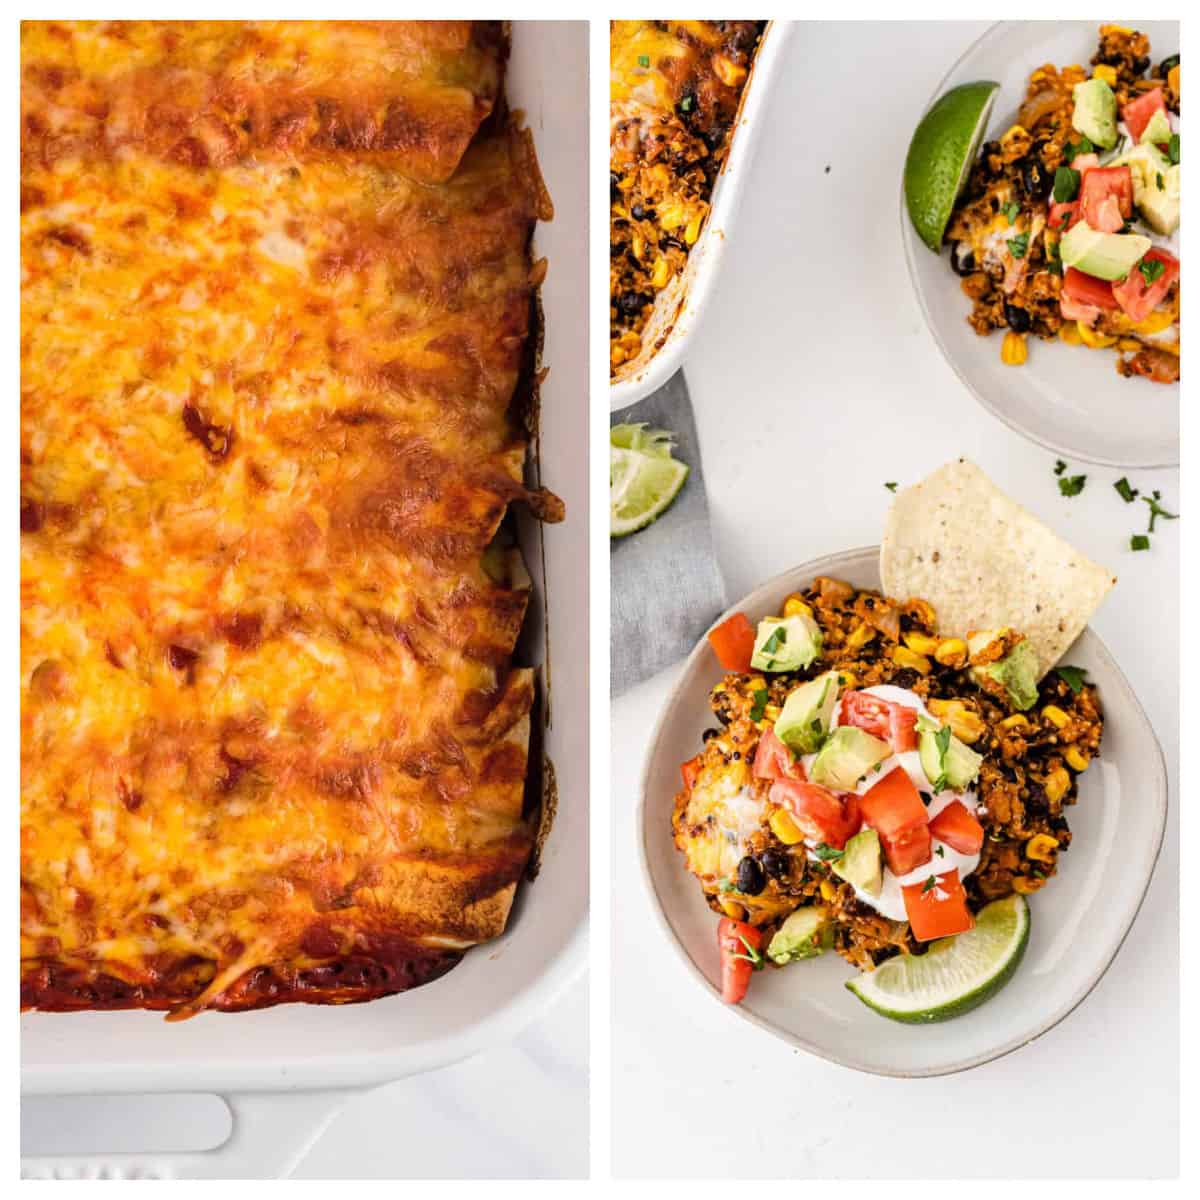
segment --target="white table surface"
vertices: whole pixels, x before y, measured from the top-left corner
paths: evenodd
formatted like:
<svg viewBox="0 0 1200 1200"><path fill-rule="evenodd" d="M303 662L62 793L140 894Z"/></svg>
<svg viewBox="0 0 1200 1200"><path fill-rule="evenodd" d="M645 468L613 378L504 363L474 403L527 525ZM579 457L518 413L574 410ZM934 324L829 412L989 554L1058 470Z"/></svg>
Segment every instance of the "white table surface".
<svg viewBox="0 0 1200 1200"><path fill-rule="evenodd" d="M960 453L971 457L1014 497L1121 578L1092 624L1122 666L1156 727L1169 764L1172 811L1161 860L1142 912L1110 971L1082 1007L1034 1045L964 1075L913 1082L864 1076L804 1055L724 1011L694 986L646 914L632 816L647 736L678 672L674 667L617 700L613 710L613 979L637 983L613 991L613 1155L617 1176L1012 1177L1165 1177L1178 1172L1178 895L1179 523L1160 523L1149 554L1128 551L1129 535L1145 530L1145 506L1126 506L1110 485L1122 472L1071 463L1089 479L1080 497L1062 498L1053 475L1054 455L1020 438L983 411L955 379L925 328L908 280L897 226L898 184L909 135L941 75L985 25L961 24L809 24L796 32L775 90L719 286L685 371L695 406L719 558L732 601L786 567L826 553L877 542L890 496L883 482L910 483ZM1129 480L1143 491L1158 487L1171 511L1179 497L1178 471L1138 471ZM887 102L847 103L846 80L864 77ZM1133 386L1130 403L1154 403L1155 392ZM922 1136L936 1127L936 1154Z"/></svg>

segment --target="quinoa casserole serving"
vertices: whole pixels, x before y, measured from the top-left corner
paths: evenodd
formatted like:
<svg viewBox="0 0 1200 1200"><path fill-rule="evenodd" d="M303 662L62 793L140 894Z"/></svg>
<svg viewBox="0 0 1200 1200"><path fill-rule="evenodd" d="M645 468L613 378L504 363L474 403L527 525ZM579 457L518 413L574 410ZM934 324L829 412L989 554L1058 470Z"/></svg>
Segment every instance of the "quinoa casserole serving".
<svg viewBox="0 0 1200 1200"><path fill-rule="evenodd" d="M1011 366L1026 362L1029 336L1115 352L1118 373L1170 384L1180 378L1180 269L1178 231L1180 220L1180 59L1177 53L1153 63L1148 37L1125 27L1103 24L1090 66L1044 64L1033 71L1014 124L997 140L985 143L959 198L945 235L952 247L951 263L972 306L969 322L980 336L1004 329L1000 358Z"/></svg>
<svg viewBox="0 0 1200 1200"><path fill-rule="evenodd" d="M610 373L614 375L658 346L643 346L643 337L658 295L682 273L708 214L713 187L727 155L738 108L765 21L642 20L610 22ZM657 343L664 341L670 328L661 331Z"/></svg>
<svg viewBox="0 0 1200 1200"><path fill-rule="evenodd" d="M726 674L710 693L716 724L705 732L703 750L682 766L683 786L674 800L673 839L720 921L723 998L734 1004L743 999L754 968L806 959L829 948L866 973L897 955L923 955L932 942L971 930L981 907L1006 897L1028 895L1045 886L1072 841L1065 810L1077 800L1077 780L1100 750L1103 720L1095 691L1073 667L1060 667L1037 682L1036 654L1018 629L999 628L959 637L939 636L937 613L922 599L899 600L822 576L756 626L738 612L710 632L709 641Z"/></svg>

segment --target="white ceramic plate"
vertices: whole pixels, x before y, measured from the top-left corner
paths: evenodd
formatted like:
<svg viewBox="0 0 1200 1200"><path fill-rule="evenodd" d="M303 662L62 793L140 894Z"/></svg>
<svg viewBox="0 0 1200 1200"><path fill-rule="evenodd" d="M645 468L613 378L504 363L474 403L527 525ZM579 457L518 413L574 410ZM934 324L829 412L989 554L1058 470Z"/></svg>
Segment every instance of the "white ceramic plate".
<svg viewBox="0 0 1200 1200"><path fill-rule="evenodd" d="M1085 668L1098 688L1106 719L1102 753L1082 779L1078 804L1068 812L1074 839L1054 879L1031 898L1032 926L1028 951L1013 980L985 1005L961 1018L927 1027L893 1023L863 1006L844 986L855 971L836 954L755 975L747 999L733 1011L792 1045L848 1067L877 1074L908 1077L942 1075L980 1065L1029 1043L1063 1019L1086 997L1110 965L1137 915L1160 850L1166 820L1167 786L1162 753L1148 719L1109 652L1092 632L1086 630L1064 657L1066 662ZM698 752L702 731L716 722L706 698L722 672L704 641L693 652L654 732L644 771L639 816L642 862L656 914L699 985L720 1004L716 919L673 843L670 818L679 778L679 764ZM816 575L831 575L861 587L879 587L877 548L866 548L816 560L775 577L728 611L742 610L753 620L779 611L787 594L809 585Z"/></svg>
<svg viewBox="0 0 1200 1200"><path fill-rule="evenodd" d="M1028 362L1020 367L1005 366L1000 359L1001 332L980 338L966 322L971 306L949 264L949 250L936 257L919 239L907 216L901 188L900 215L909 273L928 324L947 361L981 404L1016 431L1066 457L1115 466L1144 468L1176 465L1179 460L1179 385L1162 385L1117 375L1112 351L1095 351L1030 337ZM1023 98L1029 74L1041 64L1087 64L1096 50L1099 22L1045 22L998 23L969 48L939 84L930 103L954 85L981 80L994 80L1001 84L986 137L995 139L1011 124ZM1154 63L1180 50L1179 22L1139 21L1131 25L1149 36Z"/></svg>

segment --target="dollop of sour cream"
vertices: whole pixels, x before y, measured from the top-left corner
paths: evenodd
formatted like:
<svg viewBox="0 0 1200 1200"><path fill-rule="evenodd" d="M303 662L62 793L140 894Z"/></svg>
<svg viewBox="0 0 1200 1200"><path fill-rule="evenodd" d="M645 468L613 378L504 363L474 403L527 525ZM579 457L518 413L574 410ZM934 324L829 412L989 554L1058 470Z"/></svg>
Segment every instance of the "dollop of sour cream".
<svg viewBox="0 0 1200 1200"><path fill-rule="evenodd" d="M855 894L860 900L888 919L899 921L908 920L901 889L905 886L926 881L932 875L939 875L957 867L960 880L964 879L978 867L980 856L962 854L934 837L931 860L903 876L896 876L884 863L882 887L879 896L874 896L855 886ZM931 821L948 805L958 800L972 813L979 814L984 809L973 789L959 792L946 788L937 794L921 763L919 752L915 750L893 754L882 762L879 769L857 785L856 793L862 795L893 770L904 770L919 791L932 798L926 808ZM928 710L920 697L910 690L892 685L876 685L861 690L865 693L914 710L937 726L942 725ZM841 724L842 703L840 697L833 713L832 728ZM806 775L810 775L816 754L802 757ZM807 840L810 860L815 860L815 841Z"/></svg>

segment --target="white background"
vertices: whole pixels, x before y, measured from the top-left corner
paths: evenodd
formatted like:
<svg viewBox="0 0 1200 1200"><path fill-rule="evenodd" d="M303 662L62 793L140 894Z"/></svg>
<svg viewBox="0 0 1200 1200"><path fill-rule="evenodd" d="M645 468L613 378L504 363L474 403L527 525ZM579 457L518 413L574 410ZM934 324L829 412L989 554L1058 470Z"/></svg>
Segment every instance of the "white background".
<svg viewBox="0 0 1200 1200"><path fill-rule="evenodd" d="M613 709L612 1140L616 1176L1023 1177L1165 1177L1178 1172L1178 899L1179 523L1160 523L1149 554L1128 551L1129 535L1145 529L1145 506L1126 506L1110 485L1122 472L1071 462L1071 473L1089 476L1080 497L1060 497L1053 472L1055 456L1020 438L979 408L942 360L922 320L906 274L898 225L898 187L909 135L942 75L986 24L803 24L780 69L720 282L685 370L695 407L719 557L732 601L787 567L823 554L877 542L890 498L883 482L910 483L964 453L1030 510L1120 577L1118 585L1092 623L1131 681L1157 730L1170 768L1172 810L1161 860L1140 916L1110 971L1081 1008L1036 1043L999 1061L948 1079L905 1081L859 1075L798 1052L722 1010L694 986L650 919L637 863L632 816L646 738L678 671L673 668L618 700ZM1134 487L1162 489L1165 506L1177 512L1178 471L1131 473ZM1130 405L1163 403L1163 394L1132 384ZM981 349L999 354L998 335Z"/></svg>

